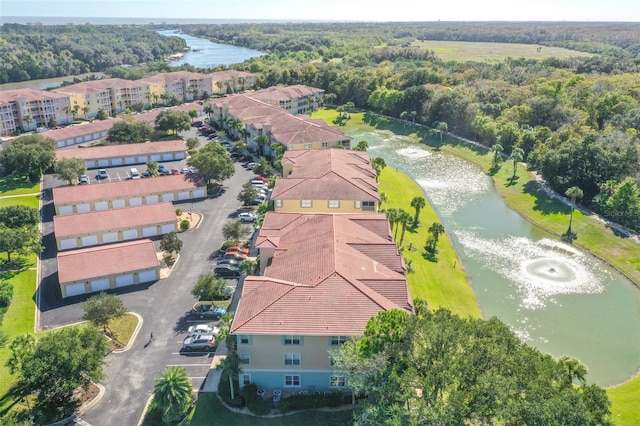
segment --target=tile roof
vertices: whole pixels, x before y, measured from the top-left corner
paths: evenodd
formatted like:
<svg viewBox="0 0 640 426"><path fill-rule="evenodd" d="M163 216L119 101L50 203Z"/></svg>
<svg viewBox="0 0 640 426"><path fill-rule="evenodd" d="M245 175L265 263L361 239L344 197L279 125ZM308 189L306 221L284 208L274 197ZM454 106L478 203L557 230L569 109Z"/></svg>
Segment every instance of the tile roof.
<svg viewBox="0 0 640 426"><path fill-rule="evenodd" d="M404 275L404 264L391 237L387 220L383 214L305 214L268 212L256 242L258 248L275 248L275 254L263 277L246 277L243 290L232 328L233 333L262 334L295 334L318 335L354 334L361 332L369 319L380 311L395 308L411 311L412 303ZM379 234L383 222L387 233Z"/></svg>
<svg viewBox="0 0 640 426"><path fill-rule="evenodd" d="M313 87L304 85L293 85L289 86L274 86L253 92L250 94L253 98L268 101L287 101L293 99L297 99L309 96L313 96L319 94L324 93L323 89Z"/></svg>
<svg viewBox="0 0 640 426"><path fill-rule="evenodd" d="M67 215L55 215L53 219L54 231L56 238L60 239L70 236L74 236L86 234L92 234L142 226L152 226L177 221L175 210L171 201L161 203L107 210Z"/></svg>
<svg viewBox="0 0 640 426"><path fill-rule="evenodd" d="M16 89L0 91L0 103L7 103L16 102L18 97L24 97L27 102L39 101L49 99L63 99L69 96L49 91L40 90L29 88L23 88L21 89Z"/></svg>
<svg viewBox="0 0 640 426"><path fill-rule="evenodd" d="M257 129L263 129L265 125L271 126L270 132L275 140L289 147L298 144L304 144L322 142L337 142L350 141L352 138L344 134L340 128L336 126L331 126L322 120L314 120L305 115L292 115L288 113L284 114L265 115L245 122Z"/></svg>
<svg viewBox="0 0 640 426"><path fill-rule="evenodd" d="M54 204L61 205L72 205L83 201L88 202L98 200L106 200L152 194L158 194L183 190L191 190L195 188L204 188L207 186L200 176L193 174L187 174L183 175L173 175L131 180L126 180L117 182L93 183L89 185L65 186L53 188L53 196Z"/></svg>
<svg viewBox="0 0 640 426"><path fill-rule="evenodd" d="M183 140L175 140L171 141L165 141L142 143L120 144L101 146L64 149L56 151L56 159L59 160L63 158L79 158L84 160L99 159L139 155L147 155L174 152L182 152L186 151L186 146Z"/></svg>
<svg viewBox="0 0 640 426"><path fill-rule="evenodd" d="M281 163L292 166L292 173L284 179L278 179L274 187L271 198L275 200L279 199L336 200L379 200L375 172L370 164L368 155L364 152L339 149L325 149L321 150L286 151Z"/></svg>
<svg viewBox="0 0 640 426"><path fill-rule="evenodd" d="M133 271L159 267L159 263L154 244L150 239L114 244L58 253L57 258L59 283L66 283L78 282L100 277Z"/></svg>
<svg viewBox="0 0 640 426"><path fill-rule="evenodd" d="M163 111L167 110L180 111L188 113L191 110L196 110L201 115L204 107L196 102L184 104L178 106L158 109L151 111L135 114L129 116L137 121L144 122L155 123L155 120L159 114Z"/></svg>
<svg viewBox="0 0 640 426"><path fill-rule="evenodd" d="M108 78L106 79L102 79L83 82L54 89L53 91L60 93L79 93L83 94L92 93L99 93L108 91L112 89L118 89L144 87L149 85L145 82L140 80L129 80L118 78Z"/></svg>
<svg viewBox="0 0 640 426"><path fill-rule="evenodd" d="M43 136L51 138L57 141L60 141L87 135L91 135L95 133L101 133L112 128L115 123L125 121L121 118L110 118L103 120L95 120L92 122L69 126L64 128L46 131Z"/></svg>
<svg viewBox="0 0 640 426"><path fill-rule="evenodd" d="M209 103L219 108L227 107L230 115L236 118L244 121L262 117L278 115L291 115L284 109L260 100L255 99L247 94L238 94L234 95L210 100Z"/></svg>

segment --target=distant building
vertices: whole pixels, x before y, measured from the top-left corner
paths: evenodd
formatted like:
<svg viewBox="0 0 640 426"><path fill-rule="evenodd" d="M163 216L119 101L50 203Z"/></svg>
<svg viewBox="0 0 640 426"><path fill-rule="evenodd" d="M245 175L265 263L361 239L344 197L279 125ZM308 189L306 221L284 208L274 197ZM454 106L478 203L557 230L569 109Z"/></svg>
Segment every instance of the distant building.
<svg viewBox="0 0 640 426"><path fill-rule="evenodd" d="M23 131L31 131L39 128L48 128L50 122L54 120L59 124L68 123L70 119L65 112L65 108L70 106L70 101L68 96L52 92L26 88L12 90L0 91L0 136L11 136Z"/></svg>
<svg viewBox="0 0 640 426"><path fill-rule="evenodd" d="M293 114L303 114L311 110L317 110L320 105L322 105L322 101L325 91L322 89L304 85L293 85L289 86L274 86L253 92L249 95L252 97L280 107Z"/></svg>
<svg viewBox="0 0 640 426"><path fill-rule="evenodd" d="M143 143L121 144L61 150L56 151L56 160L67 158L78 158L84 160L88 169L140 164L145 164L150 161L160 162L163 161L176 161L186 158L186 147L184 141L180 140L163 141Z"/></svg>

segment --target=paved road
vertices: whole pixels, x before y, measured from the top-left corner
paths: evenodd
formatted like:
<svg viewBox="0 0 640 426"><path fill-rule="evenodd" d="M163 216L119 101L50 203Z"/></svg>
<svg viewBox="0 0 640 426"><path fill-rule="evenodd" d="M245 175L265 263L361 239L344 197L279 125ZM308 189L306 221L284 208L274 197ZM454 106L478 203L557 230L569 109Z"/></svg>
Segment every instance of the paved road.
<svg viewBox="0 0 640 426"><path fill-rule="evenodd" d="M185 315L195 301L190 292L199 275L210 272L213 262L212 257L223 241L221 230L222 224L237 215L240 205L236 197L242 186L254 175L236 163L236 174L225 183L225 191L217 197L199 201L175 204L185 211L191 211L202 214L203 218L198 228L178 235L184 244L173 273L167 278L152 284L123 289L118 293L129 310L140 314L144 320L140 333L130 349L124 353L107 355L104 385L107 391L100 402L83 416L88 423L101 426L136 424L161 372L168 366L183 366L192 379L195 390L200 388L209 369L214 353L180 353L181 342L188 326L200 321L194 320ZM60 292L56 287L55 254L51 220L53 209L50 199L43 208L43 229L45 244L49 249L43 254L42 271L42 311L40 319L40 328L51 328L78 321L82 315L82 303L88 296L79 296L66 300L60 299ZM149 342L150 331L154 331L155 340ZM56 185L52 180L48 185Z"/></svg>

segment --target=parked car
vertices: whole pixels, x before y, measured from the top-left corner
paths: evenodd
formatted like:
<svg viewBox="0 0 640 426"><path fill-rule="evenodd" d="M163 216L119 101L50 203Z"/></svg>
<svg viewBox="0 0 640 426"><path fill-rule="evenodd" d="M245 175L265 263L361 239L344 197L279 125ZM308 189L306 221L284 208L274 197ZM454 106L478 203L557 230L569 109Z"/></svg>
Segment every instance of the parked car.
<svg viewBox="0 0 640 426"><path fill-rule="evenodd" d="M225 253L238 252L240 252L248 255L249 253L249 248L245 247L242 247L238 245L233 245L226 248Z"/></svg>
<svg viewBox="0 0 640 426"><path fill-rule="evenodd" d="M151 176L148 170L147 170L143 172L142 171L141 176L142 178L151 177Z"/></svg>
<svg viewBox="0 0 640 426"><path fill-rule="evenodd" d="M195 307L192 311L194 315L198 316L201 318L209 318L218 319L226 313L226 309L219 307L214 304L202 304Z"/></svg>
<svg viewBox="0 0 640 426"><path fill-rule="evenodd" d="M253 168L258 164L254 162L249 162L245 164L244 163L244 167L248 170L253 170Z"/></svg>
<svg viewBox="0 0 640 426"><path fill-rule="evenodd" d="M109 179L109 176L107 171L105 170L107 169L100 169L97 174L96 179L101 180L105 179Z"/></svg>
<svg viewBox="0 0 640 426"><path fill-rule="evenodd" d="M183 167L180 171L180 173L185 174L190 173L190 171L189 167Z"/></svg>
<svg viewBox="0 0 640 426"><path fill-rule="evenodd" d="M188 328L188 333L190 336L199 335L204 335L211 334L216 336L220 333L220 329L212 324L199 324L197 325L193 325Z"/></svg>
<svg viewBox="0 0 640 426"><path fill-rule="evenodd" d="M259 205L267 201L265 196L260 196L255 199L254 200L254 205Z"/></svg>
<svg viewBox="0 0 640 426"><path fill-rule="evenodd" d="M79 179L79 184L83 185L88 184L89 184L89 179L87 175L81 175Z"/></svg>
<svg viewBox="0 0 640 426"><path fill-rule="evenodd" d="M139 179L142 177L137 169L138 168L131 168L129 174L131 179Z"/></svg>
<svg viewBox="0 0 640 426"><path fill-rule="evenodd" d="M247 212L243 212L239 214L238 217L242 222L254 222L259 217L254 213Z"/></svg>
<svg viewBox="0 0 640 426"><path fill-rule="evenodd" d="M225 253L223 257L226 259L236 259L242 261L242 260L246 260L248 256L248 254L236 251L232 252L229 252Z"/></svg>
<svg viewBox="0 0 640 426"><path fill-rule="evenodd" d="M182 174L181 173L179 169L175 167L174 166L171 170L171 174L176 175Z"/></svg>
<svg viewBox="0 0 640 426"><path fill-rule="evenodd" d="M242 262L241 260L228 258L222 258L217 260L216 265L220 265L227 264L233 266L239 266Z"/></svg>
<svg viewBox="0 0 640 426"><path fill-rule="evenodd" d="M257 175L250 180L253 181L259 181L257 180L264 182L262 183L267 184L269 183L271 179L260 175Z"/></svg>
<svg viewBox="0 0 640 426"><path fill-rule="evenodd" d="M168 168L163 164L161 164L158 166L158 170L159 174L164 175L166 175L170 173Z"/></svg>
<svg viewBox="0 0 640 426"><path fill-rule="evenodd" d="M203 334L197 335L186 337L183 342L182 349L186 351L197 350L202 350L209 351L214 349L216 341L214 334Z"/></svg>
<svg viewBox="0 0 640 426"><path fill-rule="evenodd" d="M214 274L221 277L236 277L240 275L240 270L238 266L231 265L227 264L218 264L214 269Z"/></svg>

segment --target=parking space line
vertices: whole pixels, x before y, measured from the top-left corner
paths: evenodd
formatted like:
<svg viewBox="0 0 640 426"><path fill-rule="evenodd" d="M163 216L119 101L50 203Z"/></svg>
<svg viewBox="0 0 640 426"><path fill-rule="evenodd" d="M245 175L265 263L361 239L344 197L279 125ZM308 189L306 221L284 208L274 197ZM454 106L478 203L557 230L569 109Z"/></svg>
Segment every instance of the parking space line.
<svg viewBox="0 0 640 426"><path fill-rule="evenodd" d="M180 355L191 354L195 355L206 354L215 354L215 352L203 351L195 351L191 352L172 352L171 355Z"/></svg>
<svg viewBox="0 0 640 426"><path fill-rule="evenodd" d="M204 364L200 363L202 364L169 364L165 366L168 367L188 367L195 366L200 367L210 365L210 363Z"/></svg>

